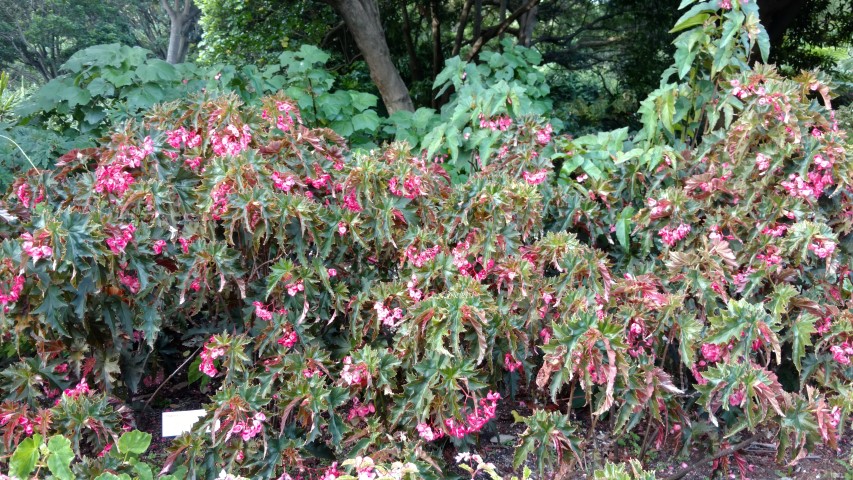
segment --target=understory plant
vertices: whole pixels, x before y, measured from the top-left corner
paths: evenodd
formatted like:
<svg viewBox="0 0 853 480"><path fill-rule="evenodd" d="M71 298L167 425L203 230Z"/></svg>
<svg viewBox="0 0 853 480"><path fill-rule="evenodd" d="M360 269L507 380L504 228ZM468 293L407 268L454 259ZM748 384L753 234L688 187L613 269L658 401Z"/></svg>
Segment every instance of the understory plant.
<svg viewBox="0 0 853 480"><path fill-rule="evenodd" d="M237 95L211 90L151 108L92 148L70 150L49 170L31 169L17 179L4 199L0 238L0 314L7 365L0 388L10 410L55 411L47 405L95 398L90 386L113 396L133 397L146 375L174 361L175 348L196 354L190 377L211 393L202 421L171 445L161 474L177 469L190 478L213 478L223 471L250 478L444 478L446 449L469 454L522 393L534 408L517 443L516 468L535 453L538 468L561 476L584 463L585 436L574 418L582 411L593 425L606 420L616 433L642 432L644 445L673 449L701 443L718 452L750 435L769 435L778 445L779 460L797 462L818 442L833 446L848 428L853 399L853 314L851 166L846 135L834 122L829 81L811 72L789 80L751 57L766 56L767 39L754 2L686 2L673 67L640 109L643 130L605 132L575 139L558 135L537 110L516 112L514 96L488 96L485 104L457 110L442 128L479 141L414 150L406 141L353 150L338 132L307 120L306 103L280 92L249 102ZM44 415L39 428L68 436L78 456L107 446L85 426L62 431L54 415ZM0 417L6 454L35 433L11 418ZM612 466L600 478L631 478L624 468ZM719 469L742 467L736 455L715 462ZM444 80L473 71L456 64ZM632 464L634 477L653 477Z"/></svg>

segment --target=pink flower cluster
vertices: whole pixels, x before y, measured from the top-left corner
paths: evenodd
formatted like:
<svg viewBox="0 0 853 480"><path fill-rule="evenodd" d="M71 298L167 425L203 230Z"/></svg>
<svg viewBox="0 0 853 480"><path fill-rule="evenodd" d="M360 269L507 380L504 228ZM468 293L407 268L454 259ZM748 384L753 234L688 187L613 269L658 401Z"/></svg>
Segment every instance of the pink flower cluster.
<svg viewBox="0 0 853 480"><path fill-rule="evenodd" d="M22 427L26 435L32 435L34 431L34 423L29 420L29 419L22 415L23 416L18 417L17 423L17 427ZM11 413L0 416L0 426L5 426L10 422L12 415ZM7 478L11 479L13 477L6 477L0 474L0 479L4 480Z"/></svg>
<svg viewBox="0 0 853 480"><path fill-rule="evenodd" d="M537 185L543 183L547 178L549 173L548 169L541 169L534 173L530 173L526 171L521 174L526 182L531 185Z"/></svg>
<svg viewBox="0 0 853 480"><path fill-rule="evenodd" d="M361 363L354 365L351 356L346 356L343 361L344 366L340 374L341 379L349 386L366 386L369 378L369 374L367 370L367 364Z"/></svg>
<svg viewBox="0 0 853 480"><path fill-rule="evenodd" d="M769 169L770 163L771 158L763 153L758 153L756 156L756 165L759 171L763 172Z"/></svg>
<svg viewBox="0 0 853 480"><path fill-rule="evenodd" d="M406 249L405 254L407 258L415 267L420 268L433 259L441 250L440 246L436 245L436 246L419 251L416 247L410 246Z"/></svg>
<svg viewBox="0 0 853 480"><path fill-rule="evenodd" d="M498 400L500 400L500 394L490 391L485 398L479 400L479 408L475 408L473 412L468 413L464 422L458 421L452 418L445 419L444 423L448 434L453 437L457 438L461 438L469 434L480 431L495 415Z"/></svg>
<svg viewBox="0 0 853 480"><path fill-rule="evenodd" d="M263 422L266 421L266 415L262 412L257 412L252 418L245 421L236 421L226 436L226 442L232 435L239 434L244 441L248 441L258 435L263 429Z"/></svg>
<svg viewBox="0 0 853 480"><path fill-rule="evenodd" d="M128 168L138 168L141 166L142 160L154 151L152 139L150 137L146 137L141 148L133 145L120 145L115 157L116 162L121 165Z"/></svg>
<svg viewBox="0 0 853 480"><path fill-rule="evenodd" d="M271 177L275 188L285 192L289 192L296 183L296 179L293 175L285 174L279 173L281 172L274 171Z"/></svg>
<svg viewBox="0 0 853 480"><path fill-rule="evenodd" d="M832 167L834 163L831 155L828 160L819 154L814 156L813 160L814 170L808 171L806 179L795 173L790 174L787 181L781 182L781 185L789 196L802 198L808 200L812 197L818 198L828 186L834 183L832 176Z"/></svg>
<svg viewBox="0 0 853 480"><path fill-rule="evenodd" d="M729 396L729 404L732 406L741 406L745 400L745 391L743 388L736 390Z"/></svg>
<svg viewBox="0 0 853 480"><path fill-rule="evenodd" d="M90 393L91 391L84 377L74 388L68 389L63 390L63 396L70 398L76 398L81 395L85 395ZM57 403L60 401L57 399Z"/></svg>
<svg viewBox="0 0 853 480"><path fill-rule="evenodd" d="M360 212L362 209L361 205L358 203L356 191L353 190L344 197L344 207L351 211L356 212Z"/></svg>
<svg viewBox="0 0 853 480"><path fill-rule="evenodd" d="M486 117L481 113L479 116L479 122L480 128L485 129L489 129L493 131L505 131L509 129L513 123L511 117L504 115L499 116L494 120Z"/></svg>
<svg viewBox="0 0 853 480"><path fill-rule="evenodd" d="M551 134L554 132L550 123L543 128L537 131L535 136L536 140L539 145L547 145L551 140Z"/></svg>
<svg viewBox="0 0 853 480"><path fill-rule="evenodd" d="M453 263L458 269L460 274L471 277L479 281L481 281L485 279L494 265L494 260L491 259L483 265L483 257L477 258L477 262L482 268L477 272L476 265L467 259L470 246L470 234L468 239L459 243L452 251Z"/></svg>
<svg viewBox="0 0 853 480"><path fill-rule="evenodd" d="M842 365L850 365L851 363L850 357L853 356L853 343L846 341L839 345L831 346L830 351L832 354L835 361Z"/></svg>
<svg viewBox="0 0 853 480"><path fill-rule="evenodd" d="M304 284L302 279L297 281L286 285L286 289L289 296L294 296L298 293L304 291Z"/></svg>
<svg viewBox="0 0 853 480"><path fill-rule="evenodd" d="M373 403L361 404L357 398L353 398L353 404L348 413L347 417L347 421L352 421L357 418L363 418L371 414L375 413L375 408Z"/></svg>
<svg viewBox="0 0 853 480"><path fill-rule="evenodd" d="M427 423L419 423L416 427L417 432L422 439L429 442L442 438L444 435L443 431L437 428L434 428Z"/></svg>
<svg viewBox="0 0 853 480"><path fill-rule="evenodd" d="M39 203L44 199L44 195L43 190L39 190L39 194L31 204L32 194L30 186L26 183L23 183L18 186L16 190L16 194L20 202L23 206L28 207L34 206Z"/></svg>
<svg viewBox="0 0 853 480"><path fill-rule="evenodd" d="M277 340L278 344L283 346L288 349L293 347L297 343L299 338L297 333L289 327L282 337Z"/></svg>
<svg viewBox="0 0 853 480"><path fill-rule="evenodd" d="M202 141L202 138L200 134L194 131L188 131L182 125L180 128L166 132L167 138L167 142L172 148L179 149L183 144L188 148L195 148L201 145Z"/></svg>
<svg viewBox="0 0 853 480"><path fill-rule="evenodd" d="M221 134L212 128L209 131L210 142L215 155L220 157L225 156L236 156L248 148L248 146L252 139L251 130L248 125L243 125L241 129L233 124L229 124Z"/></svg>
<svg viewBox="0 0 853 480"><path fill-rule="evenodd" d="M150 137L145 137L142 148L131 145L120 145L115 156L115 161L107 165L101 165L96 169L95 176L96 176L94 190L99 193L113 193L118 196L122 196L134 181L133 176L126 170L140 167L143 159L153 152L153 144Z"/></svg>
<svg viewBox="0 0 853 480"><path fill-rule="evenodd" d="M33 261L35 264L39 259L51 257L53 252L50 246L45 244L49 240L50 234L45 231L41 231L36 238L28 232L24 232L21 236L22 242L21 248Z"/></svg>
<svg viewBox="0 0 853 480"><path fill-rule="evenodd" d="M127 287L130 292L134 294L138 293L141 287L140 282L136 275L128 274L122 270L118 270L118 275L120 283Z"/></svg>
<svg viewBox="0 0 853 480"><path fill-rule="evenodd" d="M338 463L333 461L332 465L327 468L319 479L320 480L334 480L343 475L343 473L337 469Z"/></svg>
<svg viewBox="0 0 853 480"><path fill-rule="evenodd" d="M199 366L199 370L203 373L213 378L218 372L213 364L215 359L224 355L226 351L226 347L213 347L210 345L216 341L212 336L209 341L204 346L200 356L202 360Z"/></svg>
<svg viewBox="0 0 853 480"><path fill-rule="evenodd" d="M722 359L723 351L719 345L715 344L703 344L701 348L701 352L706 361L712 363L716 363Z"/></svg>
<svg viewBox="0 0 853 480"><path fill-rule="evenodd" d="M786 232L789 227L783 224L778 224L772 227L767 227L763 228L761 233L773 237L779 237L783 236Z"/></svg>
<svg viewBox="0 0 853 480"><path fill-rule="evenodd" d="M382 324L391 328L395 328L399 323L403 316L403 312L401 308L397 307L393 309L387 308L380 302L376 302L373 308L377 311L378 319Z"/></svg>
<svg viewBox="0 0 853 480"><path fill-rule="evenodd" d="M273 316L273 312L266 309L262 303L256 300L253 304L255 308L255 315L259 318L263 320L270 321Z"/></svg>
<svg viewBox="0 0 853 480"><path fill-rule="evenodd" d="M836 244L830 240L826 239L817 239L808 246L809 250L814 252L819 258L824 259L832 255L836 248Z"/></svg>
<svg viewBox="0 0 853 480"><path fill-rule="evenodd" d="M778 255L779 249L774 245L768 245L764 253L756 254L756 258L765 262L767 266L779 265L782 261L781 255Z"/></svg>
<svg viewBox="0 0 853 480"><path fill-rule="evenodd" d="M510 372L514 372L523 368L522 362L516 360L512 354L506 352L504 359L504 368Z"/></svg>
<svg viewBox="0 0 853 480"><path fill-rule="evenodd" d="M289 131L294 124L294 119L290 116L292 111L299 120L299 112L296 106L289 102L276 101L276 107L278 111L283 113L283 115L278 115L276 119L276 127L285 132Z"/></svg>
<svg viewBox="0 0 853 480"><path fill-rule="evenodd" d="M11 288L8 293L4 293L0 292L0 305L6 306L11 303L15 303L19 298L21 292L22 292L25 282L25 276L19 275L13 279L12 283Z"/></svg>
<svg viewBox="0 0 853 480"><path fill-rule="evenodd" d="M423 299L423 292L417 287L418 283L417 278L413 273L411 279L407 283L407 292L409 296L413 301L418 302Z"/></svg>
<svg viewBox="0 0 853 480"><path fill-rule="evenodd" d="M162 254L167 245L165 240L160 239L160 240L155 241L152 246L152 248L155 254L158 255Z"/></svg>
<svg viewBox="0 0 853 480"><path fill-rule="evenodd" d="M668 226L659 230L658 234L661 238L664 244L671 247L688 235L691 230L691 226L683 223L674 228Z"/></svg>
<svg viewBox="0 0 853 480"><path fill-rule="evenodd" d="M392 194L405 197L411 199L423 194L421 187L422 181L420 177L410 174L408 174L402 184L402 188L400 188L400 183L397 177L392 177L389 182L389 190Z"/></svg>
<svg viewBox="0 0 853 480"><path fill-rule="evenodd" d="M133 240L136 229L133 224L126 224L113 229L112 236L106 239L106 242L110 250L117 255L123 254L127 245Z"/></svg>
<svg viewBox="0 0 853 480"><path fill-rule="evenodd" d="M94 190L99 193L112 193L118 196L122 196L134 181L133 175L126 171L124 166L116 163L107 165L98 167L95 173L96 177Z"/></svg>
<svg viewBox="0 0 853 480"><path fill-rule="evenodd" d="M232 185L228 182L222 182L213 188L211 192L211 196L213 203L210 208L213 220L221 220L221 216L228 212L228 197L233 191Z"/></svg>

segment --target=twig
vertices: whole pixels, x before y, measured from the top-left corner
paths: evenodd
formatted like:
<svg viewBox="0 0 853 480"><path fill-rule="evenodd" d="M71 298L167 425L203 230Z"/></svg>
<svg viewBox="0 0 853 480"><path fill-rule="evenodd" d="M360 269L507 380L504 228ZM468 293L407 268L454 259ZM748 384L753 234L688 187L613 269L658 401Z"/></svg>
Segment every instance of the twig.
<svg viewBox="0 0 853 480"><path fill-rule="evenodd" d="M33 169L38 170L38 169L34 164L30 158L26 153L20 146L20 145L11 138L4 135L0 135L0 138L3 138L9 141L16 146L30 164L31 165Z"/></svg>
<svg viewBox="0 0 853 480"><path fill-rule="evenodd" d="M153 392L151 396L146 402L142 410L146 410L151 402L156 396L163 386L167 384L170 380L194 358L203 347L203 345L198 347L194 353L187 357L188 358L160 384L157 389Z"/></svg>
<svg viewBox="0 0 853 480"><path fill-rule="evenodd" d="M670 476L664 478L663 480L677 480L682 478L701 466L720 458L730 455L747 447L758 439L759 435L756 434L733 446L721 451L714 455L709 456L689 466Z"/></svg>

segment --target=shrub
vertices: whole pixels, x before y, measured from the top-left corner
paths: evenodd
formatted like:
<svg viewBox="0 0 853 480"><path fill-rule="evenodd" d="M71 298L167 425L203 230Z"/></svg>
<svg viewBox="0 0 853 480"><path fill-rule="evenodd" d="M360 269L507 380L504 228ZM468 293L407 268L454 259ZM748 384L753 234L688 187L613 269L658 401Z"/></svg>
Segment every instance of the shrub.
<svg viewBox="0 0 853 480"><path fill-rule="evenodd" d="M810 73L789 81L767 66L746 63L754 48L766 55L766 34L758 22L755 1L724 8L717 1L694 4L679 22L675 65L640 110L644 129L633 136L625 129L573 139L554 135L552 125L537 115L513 116L495 95L495 110L459 107L464 114L441 120L490 144L460 176L460 164L444 166L431 154L449 150L414 151L404 142L352 151L334 130L306 125L302 104L280 93L246 104L236 95L211 91L151 108L142 120L129 122L97 148L70 151L52 171L32 170L16 181L5 201L10 220L1 227L3 328L20 353L36 357L0 384L3 395L36 409L42 390L64 382L32 373L67 363L74 375L110 392L133 393L150 364L170 361L168 346L199 351L192 375L214 388L206 415L192 433L175 440L164 469L181 464L191 476L213 477L222 470L254 478L340 475L339 465L381 471L371 462L400 461L389 473L417 467L419 478L438 478L443 444L465 451L489 428L497 407L523 389L539 403L519 441L517 466L535 451L541 468L554 457L554 471L567 471L584 441L566 411L588 407L593 422L606 417L618 433L644 428L649 444L672 447L703 442L719 450L746 432L770 428L778 437L780 458L798 459L817 441L834 445L846 427L850 410L853 343L850 170L845 133L834 126L827 80ZM602 475L629 475L615 466Z"/></svg>

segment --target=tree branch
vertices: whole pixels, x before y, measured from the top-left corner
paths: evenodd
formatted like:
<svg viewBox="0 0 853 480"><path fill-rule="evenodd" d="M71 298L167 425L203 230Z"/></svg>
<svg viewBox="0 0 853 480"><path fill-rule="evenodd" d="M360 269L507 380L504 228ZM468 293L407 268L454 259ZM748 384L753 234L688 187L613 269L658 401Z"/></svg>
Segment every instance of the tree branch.
<svg viewBox="0 0 853 480"><path fill-rule="evenodd" d="M710 455L688 467L685 468L668 477L665 477L664 480L679 480L701 466L718 459L735 453L747 447L758 439L759 435L756 434L731 447L721 451L714 455Z"/></svg>
<svg viewBox="0 0 853 480"><path fill-rule="evenodd" d="M493 38L500 35L515 21L522 15L526 13L540 2L540 0L528 0L523 4L497 26L490 28L485 31L477 38L473 41L472 48L467 57L468 62L477 56L487 42Z"/></svg>

